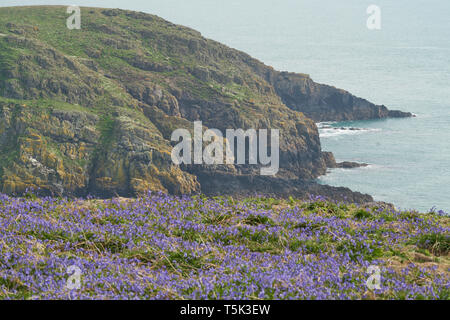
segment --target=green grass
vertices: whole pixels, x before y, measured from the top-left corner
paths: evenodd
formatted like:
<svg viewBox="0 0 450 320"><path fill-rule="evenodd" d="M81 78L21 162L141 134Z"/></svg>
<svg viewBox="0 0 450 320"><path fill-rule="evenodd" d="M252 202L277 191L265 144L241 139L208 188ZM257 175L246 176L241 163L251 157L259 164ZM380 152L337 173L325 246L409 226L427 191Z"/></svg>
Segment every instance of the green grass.
<svg viewBox="0 0 450 320"><path fill-rule="evenodd" d="M417 244L420 248L425 249L434 254L439 255L448 255L450 251L450 238L448 235L433 233L429 234L425 234L420 236L417 240Z"/></svg>

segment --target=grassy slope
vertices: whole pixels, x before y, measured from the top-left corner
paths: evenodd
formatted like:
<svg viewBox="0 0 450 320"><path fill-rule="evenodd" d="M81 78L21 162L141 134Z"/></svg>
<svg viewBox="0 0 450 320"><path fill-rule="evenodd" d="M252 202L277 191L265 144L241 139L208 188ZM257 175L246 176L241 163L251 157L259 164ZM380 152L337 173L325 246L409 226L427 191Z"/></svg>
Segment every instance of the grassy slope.
<svg viewBox="0 0 450 320"><path fill-rule="evenodd" d="M202 38L197 31L170 23L158 17L147 14L143 17L129 16L130 12L91 8L82 8L82 30L68 30L65 25L66 18L65 7L49 6L38 6L36 7L24 7L2 8L0 12L0 32L6 35L17 34L36 39L79 61L94 60L103 70L107 70L113 74L139 73L141 78L150 77L152 83L156 83L167 89L174 83L190 89L195 97L208 99L220 96L230 102L251 101L257 109L267 109L270 103L280 108L281 102L273 92L258 92L258 86L268 86L261 78L254 73L253 64L262 69L263 64L238 51L226 47L214 41ZM213 77L208 81L203 81L193 76L190 70L196 67L205 68L222 76L232 78L246 78L242 85L233 81L222 83ZM134 66L132 62L137 57L143 57L147 61L173 70L161 72L146 71ZM199 46L198 50L186 50L190 45ZM102 53L97 56L88 56L93 50ZM114 87L112 92L122 92L120 88ZM5 27L12 22L16 22L12 28ZM105 15L102 11L108 11L110 15ZM15 57L8 56L9 62ZM250 119L252 110L248 109Z"/></svg>

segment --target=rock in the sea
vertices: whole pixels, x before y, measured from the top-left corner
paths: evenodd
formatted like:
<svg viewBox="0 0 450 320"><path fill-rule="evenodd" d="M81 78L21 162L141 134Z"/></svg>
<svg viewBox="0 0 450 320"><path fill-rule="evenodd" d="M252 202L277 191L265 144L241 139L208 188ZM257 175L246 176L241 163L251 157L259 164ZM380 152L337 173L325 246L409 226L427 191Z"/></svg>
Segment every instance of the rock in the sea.
<svg viewBox="0 0 450 320"><path fill-rule="evenodd" d="M341 162L340 163L336 162L334 155L330 152L323 152L323 158L328 169L329 168L342 168L349 169L368 166L368 164L364 163L360 163L347 161Z"/></svg>
<svg viewBox="0 0 450 320"><path fill-rule="evenodd" d="M349 169L361 167L366 167L369 165L365 163L361 163L345 161L344 162L336 163L336 168L340 168Z"/></svg>
<svg viewBox="0 0 450 320"><path fill-rule="evenodd" d="M322 154L327 168L335 168L337 164L334 156L332 152L328 152L324 151Z"/></svg>

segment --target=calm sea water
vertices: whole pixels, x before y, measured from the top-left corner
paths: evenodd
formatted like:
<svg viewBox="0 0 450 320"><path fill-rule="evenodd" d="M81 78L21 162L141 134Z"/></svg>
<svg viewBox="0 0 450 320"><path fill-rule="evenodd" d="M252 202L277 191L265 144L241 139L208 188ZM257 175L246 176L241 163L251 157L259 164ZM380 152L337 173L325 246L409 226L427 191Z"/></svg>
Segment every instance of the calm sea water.
<svg viewBox="0 0 450 320"><path fill-rule="evenodd" d="M322 124L321 137L324 150L332 151L338 160L360 161L372 164L366 168L350 170L337 169L320 178L320 182L338 186L344 186L373 195L375 199L392 202L401 208L427 210L435 206L446 211L450 210L450 0L348 0L344 1L326 0L248 0L244 1L196 0L109 1L104 0L88 1L77 0L77 4L82 6L117 7L154 13L173 22L189 26L200 31L203 35L244 51L278 69L307 73L316 81L339 87L379 104L417 114L417 118ZM382 30L371 31L366 28L366 9L371 3L381 7ZM1 5L60 4L60 1L21 1L3 0ZM359 128L365 130L345 130L345 128Z"/></svg>

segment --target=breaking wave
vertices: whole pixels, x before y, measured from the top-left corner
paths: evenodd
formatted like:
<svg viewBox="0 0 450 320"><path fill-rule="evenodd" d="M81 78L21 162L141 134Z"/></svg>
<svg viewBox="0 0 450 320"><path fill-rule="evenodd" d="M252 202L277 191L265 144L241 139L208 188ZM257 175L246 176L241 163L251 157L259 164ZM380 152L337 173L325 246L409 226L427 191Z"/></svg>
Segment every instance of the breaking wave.
<svg viewBox="0 0 450 320"><path fill-rule="evenodd" d="M344 126L337 126L333 125L333 122L323 122L317 124L319 130L319 134L321 138L331 137L343 135L353 135L371 132L378 132L382 130L378 128L363 128Z"/></svg>

